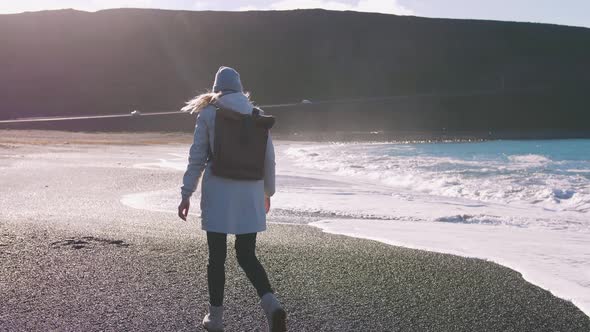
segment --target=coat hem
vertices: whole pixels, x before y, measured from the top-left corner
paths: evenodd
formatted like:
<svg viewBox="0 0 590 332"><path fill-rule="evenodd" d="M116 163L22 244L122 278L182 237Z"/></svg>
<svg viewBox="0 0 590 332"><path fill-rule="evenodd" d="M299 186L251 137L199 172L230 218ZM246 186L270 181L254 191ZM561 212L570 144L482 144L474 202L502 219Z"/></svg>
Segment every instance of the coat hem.
<svg viewBox="0 0 590 332"><path fill-rule="evenodd" d="M222 229L217 229L205 226L203 223L201 229L204 231L208 232L212 232L226 234L236 235L245 234L258 233L266 231L266 226L262 227L263 228L254 229L246 231L242 231L230 230L230 231Z"/></svg>

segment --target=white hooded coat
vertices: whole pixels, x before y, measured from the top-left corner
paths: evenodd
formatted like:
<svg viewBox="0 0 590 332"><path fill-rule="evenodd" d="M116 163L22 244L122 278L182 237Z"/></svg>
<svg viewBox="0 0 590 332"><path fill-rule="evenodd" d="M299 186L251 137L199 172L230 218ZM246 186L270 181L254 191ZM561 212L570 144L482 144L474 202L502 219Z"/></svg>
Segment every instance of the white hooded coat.
<svg viewBox="0 0 590 332"><path fill-rule="evenodd" d="M204 171L201 187L201 206L202 229L206 231L230 234L242 234L260 232L266 230L266 218L264 202L264 195L271 196L275 193L275 155L272 140L269 134L266 150L264 176L264 180L237 180L219 177L214 175L211 170L211 164L207 163L209 152L215 153L214 149L215 107L210 105L201 110L197 117L196 126L194 133L194 141L190 149L188 166L183 178L182 197L189 197L195 191L199 179ZM247 96L240 92L224 94L215 104L221 108L227 109L244 114L251 114L253 107Z"/></svg>

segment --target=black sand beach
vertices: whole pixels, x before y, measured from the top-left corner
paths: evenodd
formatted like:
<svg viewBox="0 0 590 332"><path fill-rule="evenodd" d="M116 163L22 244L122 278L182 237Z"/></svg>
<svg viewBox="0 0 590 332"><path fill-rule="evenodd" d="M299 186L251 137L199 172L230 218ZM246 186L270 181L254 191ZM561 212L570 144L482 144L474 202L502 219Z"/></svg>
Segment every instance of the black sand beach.
<svg viewBox="0 0 590 332"><path fill-rule="evenodd" d="M34 132L0 131L0 331L126 331L199 331L207 300L206 267L206 243L194 210L187 224L175 216L175 205L170 206L171 213L134 209L121 203L123 195L179 187L181 172L164 169L137 169L132 165L153 161L168 144L189 144L191 135L127 134L75 134L59 132ZM590 331L590 319L573 305L525 281L517 272L490 262L390 246L376 242L326 234L315 228L296 224L298 215L281 215L281 222L292 220L295 224L272 224L259 238L259 256L288 312L290 331ZM226 311L226 331L264 331L264 318L253 289L230 254L227 264ZM197 196L191 204L199 205Z"/></svg>

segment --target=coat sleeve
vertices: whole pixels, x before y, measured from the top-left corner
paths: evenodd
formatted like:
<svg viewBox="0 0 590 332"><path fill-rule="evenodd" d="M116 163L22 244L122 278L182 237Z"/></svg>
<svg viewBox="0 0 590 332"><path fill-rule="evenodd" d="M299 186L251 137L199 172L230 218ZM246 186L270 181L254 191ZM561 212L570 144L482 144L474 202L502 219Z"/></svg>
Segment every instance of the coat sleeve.
<svg viewBox="0 0 590 332"><path fill-rule="evenodd" d="M273 196L275 192L275 153L273 144L272 139L270 133L269 134L266 149L265 157L264 172L264 187L265 195L269 197Z"/></svg>
<svg viewBox="0 0 590 332"><path fill-rule="evenodd" d="M200 112L197 117L193 143L190 148L188 161L188 165L183 177L183 185L181 188L181 194L183 198L189 198L193 193L196 190L197 184L207 163L209 155L209 141L207 124L205 120L203 112Z"/></svg>

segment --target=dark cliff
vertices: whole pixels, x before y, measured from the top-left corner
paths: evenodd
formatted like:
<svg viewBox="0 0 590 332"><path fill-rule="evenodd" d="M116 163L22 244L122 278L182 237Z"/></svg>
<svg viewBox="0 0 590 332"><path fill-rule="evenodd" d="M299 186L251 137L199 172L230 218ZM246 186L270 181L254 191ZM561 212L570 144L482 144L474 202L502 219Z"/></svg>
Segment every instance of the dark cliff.
<svg viewBox="0 0 590 332"><path fill-rule="evenodd" d="M260 104L279 103L292 101L416 94L440 94L441 98L412 98L398 102L327 107L332 119L338 110L365 113L373 109L380 114L376 123L351 116L341 118L348 126L340 124L338 128L388 129L410 126L417 128L500 129L544 128L575 129L590 129L590 108L587 96L590 85L590 29L552 25L487 21L435 19L364 13L310 10L255 12L204 12L122 9L92 13L69 10L0 15L0 119L37 116L127 113L134 109L149 111L176 110L193 95L210 87L215 72L220 65L233 66L241 72L245 88L253 92L253 99ZM305 119L296 126L319 126L316 120ZM289 127L285 123L302 117L285 116L282 127ZM326 120L318 128L333 127L333 121ZM465 97L443 97L457 92ZM484 96L471 93L485 90Z"/></svg>

